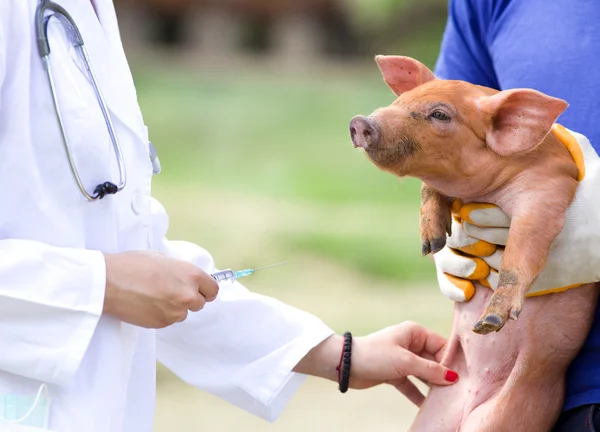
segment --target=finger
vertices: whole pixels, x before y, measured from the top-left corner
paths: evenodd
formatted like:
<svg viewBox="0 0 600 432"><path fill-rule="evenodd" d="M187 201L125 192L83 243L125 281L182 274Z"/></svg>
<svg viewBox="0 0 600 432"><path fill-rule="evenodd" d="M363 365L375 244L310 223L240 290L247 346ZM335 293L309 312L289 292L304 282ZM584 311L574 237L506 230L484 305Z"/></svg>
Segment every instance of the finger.
<svg viewBox="0 0 600 432"><path fill-rule="evenodd" d="M440 251L434 255L434 261L436 265L442 272L461 278L464 278L472 280L478 280L487 277L489 270L488 264L482 258L471 257L459 254L447 245Z"/></svg>
<svg viewBox="0 0 600 432"><path fill-rule="evenodd" d="M451 212L453 217L460 220L460 210L463 205L462 200L458 198L454 198L451 203Z"/></svg>
<svg viewBox="0 0 600 432"><path fill-rule="evenodd" d="M434 358L437 357L438 353L444 350L448 342L446 338L437 333L418 324L416 324L410 327L411 334L410 337L411 341L408 346L408 350L422 357L424 353Z"/></svg>
<svg viewBox="0 0 600 432"><path fill-rule="evenodd" d="M210 275L199 269L194 276L195 282L198 288L198 292L202 295L207 302L210 302L215 300L218 294L219 288L218 284Z"/></svg>
<svg viewBox="0 0 600 432"><path fill-rule="evenodd" d="M460 219L465 222L482 227L499 227L508 228L510 225L510 218L496 205L484 203L469 203L461 207L459 214Z"/></svg>
<svg viewBox="0 0 600 432"><path fill-rule="evenodd" d="M413 353L421 357L431 360L437 359L446 348L448 341L445 337L431 330L420 324L410 321L405 321L399 327L397 343L399 346L404 348L403 352Z"/></svg>
<svg viewBox="0 0 600 432"><path fill-rule="evenodd" d="M447 244L450 248L457 249L467 254L482 257L492 255L496 249L496 245L490 243L482 240L477 239L468 235L464 229L462 224L456 221L453 221L452 226L452 235L447 240Z"/></svg>
<svg viewBox="0 0 600 432"><path fill-rule="evenodd" d="M478 241L478 240L468 236L465 232L463 228L462 223L456 220L452 220L451 229L452 234L448 237L447 242L451 243L452 247L456 248L465 246L469 246L473 244Z"/></svg>
<svg viewBox="0 0 600 432"><path fill-rule="evenodd" d="M507 241L509 229L500 227L483 228L466 222L464 222L463 227L465 231L468 235L477 239L486 241L493 244L505 246Z"/></svg>
<svg viewBox="0 0 600 432"><path fill-rule="evenodd" d="M206 303L206 299L200 294L197 294L193 300L189 303L188 304L188 310L192 311L193 312L197 312L203 309Z"/></svg>
<svg viewBox="0 0 600 432"><path fill-rule="evenodd" d="M490 285L490 287L494 289L495 290L498 286L499 280L499 276L498 271L496 271L492 270L488 276L487 280Z"/></svg>
<svg viewBox="0 0 600 432"><path fill-rule="evenodd" d="M437 361L439 361L441 353L443 352L443 347L438 353L434 354L429 353L424 351L424 352L419 353L420 356L428 360Z"/></svg>
<svg viewBox="0 0 600 432"><path fill-rule="evenodd" d="M448 243L451 248L455 249L464 253L470 255L483 258L493 254L496 251L497 247L496 245L483 240L478 240L471 245L454 247L450 242Z"/></svg>
<svg viewBox="0 0 600 432"><path fill-rule="evenodd" d="M432 384L443 385L450 385L456 383L459 378L457 373L433 361L427 360L407 351L408 355L406 369L408 375L412 375L422 380L428 381Z"/></svg>
<svg viewBox="0 0 600 432"><path fill-rule="evenodd" d="M185 311L180 314L180 315L176 320L176 322L182 322L186 320L188 315L188 311L186 309Z"/></svg>
<svg viewBox="0 0 600 432"><path fill-rule="evenodd" d="M417 406L420 407L424 401L425 397L417 387L408 378L404 378L406 379L396 381L392 383L397 390L401 392L404 396Z"/></svg>
<svg viewBox="0 0 600 432"><path fill-rule="evenodd" d="M494 290L497 288L499 280L499 276L497 271L492 269L489 274L487 278L479 281L480 284L488 288L490 288Z"/></svg>
<svg viewBox="0 0 600 432"><path fill-rule="evenodd" d="M590 159L598 159L598 154L587 138L580 134L572 131L559 124L553 124L553 131L558 137L567 147L577 167L579 172L577 180L582 181L585 176L585 170L586 160L589 164Z"/></svg>
<svg viewBox="0 0 600 432"><path fill-rule="evenodd" d="M473 296L475 292L474 284L470 281L466 279L461 279L451 275L442 272L439 267L436 267L438 286L443 295L449 299L456 302L462 302L470 300Z"/></svg>
<svg viewBox="0 0 600 432"><path fill-rule="evenodd" d="M500 266L504 251L504 248L499 248L491 255L486 257L482 257L483 260L487 263L490 268L491 271L492 269L497 271L500 267Z"/></svg>

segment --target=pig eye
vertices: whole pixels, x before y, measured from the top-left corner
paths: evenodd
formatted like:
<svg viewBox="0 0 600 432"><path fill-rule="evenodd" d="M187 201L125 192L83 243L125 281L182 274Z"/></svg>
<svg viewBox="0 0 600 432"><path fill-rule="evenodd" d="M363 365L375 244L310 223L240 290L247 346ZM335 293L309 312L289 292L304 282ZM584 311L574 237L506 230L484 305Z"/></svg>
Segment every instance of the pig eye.
<svg viewBox="0 0 600 432"><path fill-rule="evenodd" d="M450 116L448 116L445 112L438 110L437 110L432 113L431 113L429 117L432 118L442 121L448 121L450 120Z"/></svg>

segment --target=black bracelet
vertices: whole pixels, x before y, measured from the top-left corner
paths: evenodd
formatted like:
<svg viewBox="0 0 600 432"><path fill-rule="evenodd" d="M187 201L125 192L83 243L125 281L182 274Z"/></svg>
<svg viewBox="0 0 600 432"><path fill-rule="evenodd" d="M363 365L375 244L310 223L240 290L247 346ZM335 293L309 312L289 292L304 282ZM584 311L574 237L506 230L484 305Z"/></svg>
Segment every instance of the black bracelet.
<svg viewBox="0 0 600 432"><path fill-rule="evenodd" d="M352 341L352 334L349 332L344 332L344 338L345 338L341 357L339 366L337 368L338 372L339 388L340 392L343 393L347 392L349 384L351 367Z"/></svg>

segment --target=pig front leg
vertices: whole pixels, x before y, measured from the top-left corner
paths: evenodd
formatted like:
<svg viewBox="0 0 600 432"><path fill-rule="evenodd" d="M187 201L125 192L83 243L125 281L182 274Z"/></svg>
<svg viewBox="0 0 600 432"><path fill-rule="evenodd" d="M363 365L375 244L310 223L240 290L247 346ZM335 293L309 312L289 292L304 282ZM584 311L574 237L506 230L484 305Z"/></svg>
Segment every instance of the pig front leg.
<svg viewBox="0 0 600 432"><path fill-rule="evenodd" d="M506 246L500 266L498 285L479 320L473 327L474 333L485 334L500 330L509 319L516 320L521 312L527 293L539 275L545 264L552 243L562 229L567 208L574 197L577 185L576 181L571 178L554 182L555 189L542 191L522 195L515 205Z"/></svg>
<svg viewBox="0 0 600 432"><path fill-rule="evenodd" d="M451 234L451 199L445 196L432 189L423 183L421 189L420 226L420 231L422 246L422 255L425 256L431 253L435 253L444 248L446 241L446 234Z"/></svg>

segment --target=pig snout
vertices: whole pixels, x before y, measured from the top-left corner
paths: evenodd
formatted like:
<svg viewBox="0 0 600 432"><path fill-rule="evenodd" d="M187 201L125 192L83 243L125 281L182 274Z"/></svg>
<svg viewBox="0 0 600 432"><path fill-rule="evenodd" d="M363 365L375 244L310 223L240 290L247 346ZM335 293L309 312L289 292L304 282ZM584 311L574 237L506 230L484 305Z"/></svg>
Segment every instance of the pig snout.
<svg viewBox="0 0 600 432"><path fill-rule="evenodd" d="M371 119L362 115L358 115L353 117L350 123L350 133L353 144L355 148L360 147L366 149L371 146L375 146L378 144L380 137L379 129L375 122Z"/></svg>

